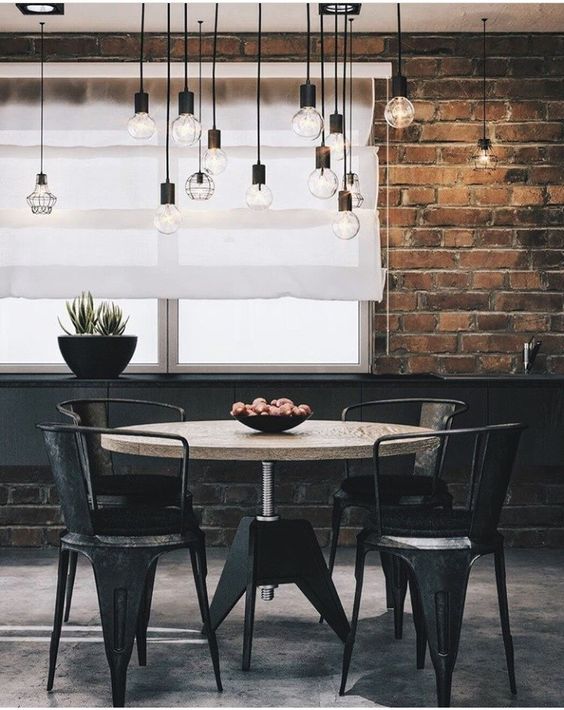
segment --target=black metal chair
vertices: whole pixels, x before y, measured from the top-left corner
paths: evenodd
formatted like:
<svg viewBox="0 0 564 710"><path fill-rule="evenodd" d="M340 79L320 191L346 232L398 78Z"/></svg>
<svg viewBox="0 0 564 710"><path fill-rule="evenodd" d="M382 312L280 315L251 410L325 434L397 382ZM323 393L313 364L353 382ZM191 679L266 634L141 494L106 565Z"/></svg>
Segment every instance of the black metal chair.
<svg viewBox="0 0 564 710"><path fill-rule="evenodd" d="M69 559L72 552L86 556L92 564L98 596L105 649L110 669L113 703L117 707L124 706L127 670L136 636L140 665L145 665L147 636L153 585L157 561L162 554L178 549L189 549L202 621L207 637L218 691L222 690L216 637L211 625L206 582L207 568L204 536L192 511L191 498L187 496L189 448L188 442L181 436L160 433L157 438L174 440L182 445L183 449L179 475L176 479L176 502L166 508L102 507L98 506L97 478L91 475L88 456L89 438L122 433L128 436L148 436L144 433L127 430L83 427L57 424L40 424L62 508L66 529L60 539L58 578L53 630L51 640L47 689L52 690L62 625Z"/></svg>
<svg viewBox="0 0 564 710"><path fill-rule="evenodd" d="M162 472L157 473L147 472L124 473L116 471L112 454L101 447L97 438L89 437L87 443L90 474L95 482L98 493L98 503L100 507L132 505L156 507L166 505L176 500L176 482L175 477ZM121 398L92 398L67 400L58 404L56 409L63 415L70 418L76 426L97 427L104 428L162 421L185 421L185 411L181 407L159 402ZM70 555L64 622L69 620L77 566L78 554L71 550ZM147 410L153 412L154 416L148 415Z"/></svg>
<svg viewBox="0 0 564 710"><path fill-rule="evenodd" d="M382 504L380 471L382 462L381 447L391 442L414 437L410 435L381 437L374 445L374 467L376 502L369 524L358 536L355 572L356 586L350 634L345 644L340 695L344 694L358 622L366 554L370 551L383 551L401 560L408 572L417 642L417 668L423 668L427 643L435 671L439 706L449 706L453 671L458 650L466 592L470 570L475 560L486 554L494 554L499 611L511 692L516 693L513 647L509 621L503 539L497 528L513 467L521 433L525 427L518 423L477 428L436 432L433 436L449 447L471 446L471 466L466 505L423 511L388 508ZM442 473L438 464L435 475Z"/></svg>
<svg viewBox="0 0 564 710"><path fill-rule="evenodd" d="M439 449L432 451L424 451L409 457L393 457L387 464L387 468L380 478L382 505L412 509L429 510L438 507L451 507L451 497L443 481L433 475L439 454ZM468 405L460 400L421 398L403 398L371 401L352 405L344 409L341 417L343 421L358 420L413 425L435 430L450 430L454 418L467 411ZM376 504L372 461L345 461L345 477L333 497L332 530L330 545L329 570L333 573L341 523L344 511L350 507L360 507L372 512ZM387 606L394 609L394 630L396 639L402 638L404 605L407 589L407 575L399 560L388 555L383 551L381 555L382 567L385 575Z"/></svg>

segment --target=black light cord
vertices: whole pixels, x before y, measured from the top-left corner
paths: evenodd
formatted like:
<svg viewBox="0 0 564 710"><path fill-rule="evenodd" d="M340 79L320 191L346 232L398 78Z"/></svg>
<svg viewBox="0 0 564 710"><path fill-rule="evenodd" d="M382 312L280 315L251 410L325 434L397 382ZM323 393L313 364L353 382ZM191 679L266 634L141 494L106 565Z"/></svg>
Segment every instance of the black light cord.
<svg viewBox="0 0 564 710"><path fill-rule="evenodd" d="M398 39L398 75L402 75L402 55L401 32L401 20L400 3L397 3L397 17Z"/></svg>
<svg viewBox="0 0 564 710"><path fill-rule="evenodd" d="M483 26L483 138L486 139L486 26L487 18L482 18Z"/></svg>
<svg viewBox="0 0 564 710"><path fill-rule="evenodd" d="M143 70L144 48L144 39L145 17L145 3L141 3L141 25L140 48L140 93L143 93Z"/></svg>
<svg viewBox="0 0 564 710"><path fill-rule="evenodd" d="M334 42L334 83L335 105L335 109L334 113L337 114L338 112L338 51L338 16L335 12Z"/></svg>
<svg viewBox="0 0 564 710"><path fill-rule="evenodd" d="M199 90L199 112L198 119L201 124L202 117L202 27L203 21L198 19L199 29L199 78L198 82ZM202 145L201 132L198 143L198 172L201 173L201 164L202 152L201 147Z"/></svg>
<svg viewBox="0 0 564 710"><path fill-rule="evenodd" d="M353 143L352 126L353 104L353 33L352 28L353 18L349 18L349 23L349 99L349 143L350 171L352 174L352 147Z"/></svg>
<svg viewBox="0 0 564 710"><path fill-rule="evenodd" d="M344 19L344 34L343 57L343 84L342 88L343 106L343 156L344 178L344 189L346 189L347 163L346 132L346 100L347 78L347 61L348 57L347 52L347 30L348 10L345 8Z"/></svg>
<svg viewBox="0 0 564 710"><path fill-rule="evenodd" d="M260 155L260 110L261 88L261 67L262 33L262 4L258 2L258 24L257 47L257 127L257 164L261 164Z"/></svg>
<svg viewBox="0 0 564 710"><path fill-rule="evenodd" d="M323 120L323 126L321 140L321 146L325 146L325 138L326 134L325 129L325 72L324 63L325 59L324 48L324 15L320 13L320 63L321 85L321 109Z"/></svg>
<svg viewBox="0 0 564 710"><path fill-rule="evenodd" d="M189 87L188 86L188 4L184 2L184 90L188 91Z"/></svg>
<svg viewBox="0 0 564 710"><path fill-rule="evenodd" d="M171 73L170 69L171 53L170 4L171 3L167 3L167 97L166 120L167 124L166 131L166 182L169 183L169 144L170 122L170 105L171 83Z"/></svg>
<svg viewBox="0 0 564 710"><path fill-rule="evenodd" d="M45 23L40 21L41 29L41 54L40 77L40 173L43 173L44 134L44 27Z"/></svg>
<svg viewBox="0 0 564 710"><path fill-rule="evenodd" d="M310 55L311 33L310 6L310 3L306 3L307 25L307 35L306 58L306 83L309 84L310 82Z"/></svg>
<svg viewBox="0 0 564 710"><path fill-rule="evenodd" d="M216 130L216 67L217 45L218 17L218 13L219 3L215 3L215 8L214 29L213 50L212 73L212 97L213 129Z"/></svg>

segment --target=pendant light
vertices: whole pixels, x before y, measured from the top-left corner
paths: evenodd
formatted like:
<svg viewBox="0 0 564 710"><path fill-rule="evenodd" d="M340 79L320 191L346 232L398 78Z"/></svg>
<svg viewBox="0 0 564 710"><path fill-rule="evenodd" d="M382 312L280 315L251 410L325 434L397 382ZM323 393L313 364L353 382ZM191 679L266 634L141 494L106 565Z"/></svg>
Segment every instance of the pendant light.
<svg viewBox="0 0 564 710"><path fill-rule="evenodd" d="M155 214L154 225L160 233L167 234L175 233L178 229L182 220L182 216L180 211L175 204L175 184L170 182L169 166L170 120L171 79L170 75L171 53L170 8L170 3L167 3L167 75L166 120L166 181L160 185L160 206Z"/></svg>
<svg viewBox="0 0 564 710"><path fill-rule="evenodd" d="M199 140L201 133L201 124L194 115L194 93L189 90L188 79L188 5L184 2L184 89L178 93L178 116L172 124L172 134L176 143L183 146L190 146L194 144Z"/></svg>
<svg viewBox="0 0 564 710"><path fill-rule="evenodd" d="M149 114L149 95L144 91L143 84L144 37L145 13L145 3L141 3L141 23L140 46L140 87L134 98L135 115L129 119L127 128L130 135L134 138L140 140L146 140L151 138L157 129L154 121Z"/></svg>
<svg viewBox="0 0 564 710"><path fill-rule="evenodd" d="M338 110L338 13L335 11L334 42L334 94L335 98L334 113L330 115L330 132L327 141L332 153L333 158L342 161L345 149L344 122L344 116Z"/></svg>
<svg viewBox="0 0 564 710"><path fill-rule="evenodd" d="M353 39L353 33L352 28L353 18L349 18L349 23L349 115L349 123L348 127L349 135L349 153L350 167L343 185L343 189L350 191L352 198L352 206L359 209L364 201L360 188L360 183L358 175L352 171L352 151L353 141L352 126L353 104L353 49L352 45Z"/></svg>
<svg viewBox="0 0 564 710"><path fill-rule="evenodd" d="M218 17L218 12L219 4L215 3L214 31L213 48L212 73L212 120L213 124L212 128L208 130L208 148L204 156L204 165L205 169L209 174L214 175L222 173L227 167L227 157L221 146L221 131L216 128L216 69L217 47Z"/></svg>
<svg viewBox="0 0 564 710"><path fill-rule="evenodd" d="M47 176L43 171L44 137L44 69L44 22L40 22L41 30L41 43L40 47L41 51L40 70L40 173L36 175L36 182L34 190L31 194L27 196L27 202L31 209L33 214L51 214L53 208L57 200L54 194L50 193L48 187Z"/></svg>
<svg viewBox="0 0 564 710"><path fill-rule="evenodd" d="M308 182L308 187L312 195L320 199L329 199L334 195L338 188L338 180L337 176L331 169L331 151L330 147L325 145L325 124L323 124L321 136L321 145L316 147L315 154L315 170L309 175ZM324 63L325 59L324 50L324 14L320 13L320 61L321 83L321 104L323 119L325 116L325 80Z"/></svg>
<svg viewBox="0 0 564 710"><path fill-rule="evenodd" d="M310 4L306 2L307 28L307 32L306 39L307 43L306 54L306 82L300 86L300 110L293 116L292 123L292 129L300 137L316 140L319 136L323 128L323 118L320 113L316 110L316 86L310 80L311 29L310 10Z"/></svg>
<svg viewBox="0 0 564 710"><path fill-rule="evenodd" d="M415 113L413 105L408 99L407 80L402 74L401 22L400 3L397 3L397 17L398 65L398 73L392 77L392 97L385 107L385 120L392 128L404 128L408 126L413 122Z"/></svg>
<svg viewBox="0 0 564 710"><path fill-rule="evenodd" d="M345 188L347 181L347 151L345 146L343 153L343 188L338 194L338 212L332 224L332 228L335 235L340 239L345 240L349 240L355 237L358 233L360 226L358 218L353 211L353 206L352 195L349 189ZM346 83L347 49L347 14L345 10L344 52L343 69L343 110L345 109ZM344 117L343 117L343 136L345 128Z"/></svg>
<svg viewBox="0 0 564 710"><path fill-rule="evenodd" d="M200 201L209 199L213 196L215 188L214 181L206 172L202 171L202 139L200 134L198 145L198 171L192 174L187 180L185 186L186 193L190 199ZM201 125L202 109L202 27L203 21L198 19L199 31L199 50L198 69L199 73L198 80L199 102L199 121Z"/></svg>
<svg viewBox="0 0 564 710"><path fill-rule="evenodd" d="M486 67L486 26L487 18L482 18L483 26L483 136L478 140L477 147L477 151L472 157L472 161L474 165L475 169L480 169L490 171L496 167L497 163L497 157L492 153L491 146L491 140L487 137L486 116L486 82L487 78Z"/></svg>
<svg viewBox="0 0 564 710"><path fill-rule="evenodd" d="M257 47L257 94L256 98L257 106L257 163L252 166L252 185L246 190L246 203L249 208L257 211L267 209L271 206L273 200L273 196L270 189L266 184L266 166L260 162L260 109L261 87L261 75L262 5L258 2L258 24Z"/></svg>

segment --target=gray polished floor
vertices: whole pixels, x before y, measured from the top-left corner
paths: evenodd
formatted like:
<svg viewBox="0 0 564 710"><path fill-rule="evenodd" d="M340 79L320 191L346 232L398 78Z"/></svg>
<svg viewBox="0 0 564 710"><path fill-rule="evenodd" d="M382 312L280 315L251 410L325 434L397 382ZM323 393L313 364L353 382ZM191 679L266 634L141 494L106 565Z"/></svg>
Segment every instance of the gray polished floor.
<svg viewBox="0 0 564 710"><path fill-rule="evenodd" d="M385 610L382 575L376 557L369 561L357 640L346 697L337 695L342 646L326 625L318 625L316 612L293 586L280 587L273 602L258 602L252 671L241 672L242 606L241 602L218 631L225 693L219 695L215 690L207 647L200 637L196 599L191 574L184 555L176 553L162 560L157 577L150 635L148 667L139 668L133 656L128 676L127 705L132 706L426 706L435 704L434 675L429 662L424 671L415 671L414 635L409 614L403 641L394 641L391 614ZM564 551L534 550L508 551L508 579L519 692L515 699L510 695L499 628L492 563L487 559L477 562L471 576L460 649L453 687L454 706L564 706ZM0 706L107 706L111 703L108 672L101 637L91 570L83 560L79 566L72 618L63 633L54 692L45 692L48 646L56 577L56 554L52 551L0 551ZM353 550L340 550L335 580L348 615L353 601ZM224 557L223 550L210 550L209 592L215 588Z"/></svg>

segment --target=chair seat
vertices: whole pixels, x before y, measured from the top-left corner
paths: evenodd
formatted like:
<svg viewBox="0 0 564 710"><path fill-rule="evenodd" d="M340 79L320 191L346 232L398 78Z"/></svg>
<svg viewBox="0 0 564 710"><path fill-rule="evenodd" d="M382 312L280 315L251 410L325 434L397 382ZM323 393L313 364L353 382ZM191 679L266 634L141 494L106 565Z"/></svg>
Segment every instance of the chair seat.
<svg viewBox="0 0 564 710"><path fill-rule="evenodd" d="M382 514L382 535L405 537L463 537L468 535L471 522L471 512L463 509L452 509L448 510L442 509L411 511L404 506L384 508ZM369 519L369 525L374 521Z"/></svg>
<svg viewBox="0 0 564 710"><path fill-rule="evenodd" d="M162 535L170 535L188 531L194 531L198 529L198 522L191 508L186 513L184 528L181 532L181 513L179 508L155 508L145 507L133 508L105 507L92 512L95 535L124 536L132 537L139 536Z"/></svg>
<svg viewBox="0 0 564 710"><path fill-rule="evenodd" d="M97 496L114 497L122 500L111 501L115 504L122 502L152 505L177 504L179 495L179 480L176 476L152 474L122 474L118 475L106 475L97 477L94 486Z"/></svg>
<svg viewBox="0 0 564 710"><path fill-rule="evenodd" d="M436 488L433 492L433 478L427 476L403 475L385 475L380 477L381 504L385 506L396 505L433 505L450 507L452 499L445 482L440 479L436 480ZM375 505L375 490L374 475L354 476L344 479L341 484L340 490L336 495L342 498L349 498L351 503L368 507Z"/></svg>

